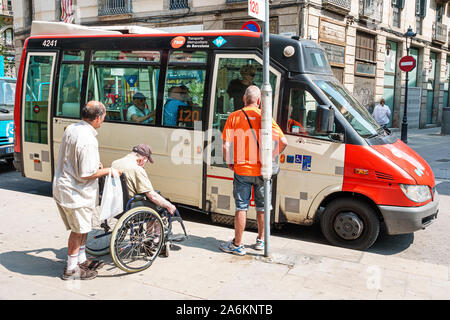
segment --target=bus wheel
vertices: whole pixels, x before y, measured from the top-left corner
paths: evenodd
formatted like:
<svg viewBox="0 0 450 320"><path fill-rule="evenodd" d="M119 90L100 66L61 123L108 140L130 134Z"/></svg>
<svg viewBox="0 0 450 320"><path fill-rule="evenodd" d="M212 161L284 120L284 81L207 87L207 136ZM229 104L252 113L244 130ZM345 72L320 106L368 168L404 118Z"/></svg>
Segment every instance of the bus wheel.
<svg viewBox="0 0 450 320"><path fill-rule="evenodd" d="M378 236L380 228L380 223L375 212L369 205L362 201L348 198L343 198L335 200L328 204L323 213L320 221L322 233L329 242L333 245L352 249L361 250L367 249L374 243Z"/></svg>

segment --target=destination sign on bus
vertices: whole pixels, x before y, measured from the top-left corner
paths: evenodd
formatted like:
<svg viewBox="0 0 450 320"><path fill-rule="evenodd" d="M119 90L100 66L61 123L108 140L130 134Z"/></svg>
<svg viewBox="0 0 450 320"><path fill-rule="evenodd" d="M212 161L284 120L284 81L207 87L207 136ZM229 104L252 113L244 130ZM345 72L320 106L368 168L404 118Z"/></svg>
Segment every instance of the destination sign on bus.
<svg viewBox="0 0 450 320"><path fill-rule="evenodd" d="M258 19L258 20L265 21L265 4L263 0L249 0L248 3L248 15Z"/></svg>

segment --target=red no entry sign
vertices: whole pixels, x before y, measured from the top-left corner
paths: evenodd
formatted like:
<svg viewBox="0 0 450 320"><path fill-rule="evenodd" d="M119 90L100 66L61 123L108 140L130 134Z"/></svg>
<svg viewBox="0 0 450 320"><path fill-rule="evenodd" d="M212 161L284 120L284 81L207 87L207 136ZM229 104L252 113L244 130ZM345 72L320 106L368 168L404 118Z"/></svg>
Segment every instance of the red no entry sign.
<svg viewBox="0 0 450 320"><path fill-rule="evenodd" d="M405 72L409 72L413 70L415 68L416 64L416 60L411 56L405 56L400 59L399 64L400 69Z"/></svg>

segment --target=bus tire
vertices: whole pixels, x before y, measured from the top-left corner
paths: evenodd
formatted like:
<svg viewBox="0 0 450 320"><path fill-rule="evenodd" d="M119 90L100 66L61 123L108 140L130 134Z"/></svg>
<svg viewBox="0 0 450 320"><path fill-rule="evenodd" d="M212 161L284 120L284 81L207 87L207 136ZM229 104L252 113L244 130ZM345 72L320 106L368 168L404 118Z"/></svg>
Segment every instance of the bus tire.
<svg viewBox="0 0 450 320"><path fill-rule="evenodd" d="M365 202L351 198L340 198L333 201L327 205L321 217L320 223L322 232L324 236L332 245L358 250L365 250L372 246L378 236L380 228L380 222L373 208Z"/></svg>

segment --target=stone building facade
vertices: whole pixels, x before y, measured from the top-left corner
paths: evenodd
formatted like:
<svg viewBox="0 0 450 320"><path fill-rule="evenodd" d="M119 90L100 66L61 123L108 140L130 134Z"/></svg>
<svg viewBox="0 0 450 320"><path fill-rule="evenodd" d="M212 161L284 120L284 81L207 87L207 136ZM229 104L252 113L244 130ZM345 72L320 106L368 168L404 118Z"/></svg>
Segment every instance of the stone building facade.
<svg viewBox="0 0 450 320"><path fill-rule="evenodd" d="M12 5L11 0L1 0L0 3L1 4L0 11L0 77L6 77L13 78L16 76L15 65L15 55L13 38L14 34L13 29L13 18Z"/></svg>
<svg viewBox="0 0 450 320"><path fill-rule="evenodd" d="M408 98L408 122L410 127L426 127L440 124L443 107L449 104L449 84L450 56L447 26L450 19L450 0L270 0L270 33L307 38L319 41L326 50L335 75L354 95L364 105L370 109L383 97L392 110L391 127L400 127L403 115L406 75L398 68L398 60L407 53L404 35L410 25L417 34L412 41L410 53L417 61L416 69L409 73ZM70 8L65 8L60 0L14 0L16 63L18 63L24 41L29 34L32 20L58 21L69 16L71 22L87 26L102 25L139 25L176 31L195 30L240 29L244 22L251 20L248 15L247 0L157 0L153 1L139 0L74 0Z"/></svg>

